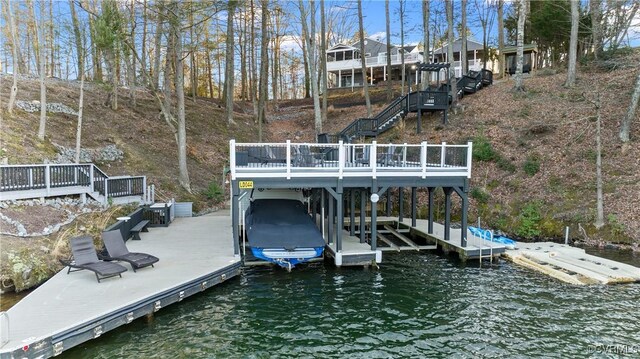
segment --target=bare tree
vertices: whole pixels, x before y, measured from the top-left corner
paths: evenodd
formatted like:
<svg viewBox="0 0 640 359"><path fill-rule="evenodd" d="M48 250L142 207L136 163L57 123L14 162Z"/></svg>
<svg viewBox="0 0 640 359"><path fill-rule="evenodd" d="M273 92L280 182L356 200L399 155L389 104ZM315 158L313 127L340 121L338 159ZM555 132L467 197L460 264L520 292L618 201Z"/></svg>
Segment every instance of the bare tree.
<svg viewBox="0 0 640 359"><path fill-rule="evenodd" d="M517 11L518 11L517 34L517 46L516 63L515 82L514 91L522 92L524 91L523 80L523 70L524 28L526 17L527 0L518 0Z"/></svg>
<svg viewBox="0 0 640 359"><path fill-rule="evenodd" d="M72 19L73 31L75 37L77 62L77 77L82 77L84 70L84 51L83 47L79 21L75 9L74 0L69 0L69 6Z"/></svg>
<svg viewBox="0 0 640 359"><path fill-rule="evenodd" d="M460 32L461 40L460 62L461 64L461 76L467 74L468 69L467 54L467 0L461 0L461 34Z"/></svg>
<svg viewBox="0 0 640 359"><path fill-rule="evenodd" d="M234 51L234 42L233 19L236 5L236 1L232 0L228 2L227 27L226 48L225 71L225 76L223 97L224 97L226 105L226 116L229 125L235 123L233 119L233 103L234 81L234 63L233 59Z"/></svg>
<svg viewBox="0 0 640 359"><path fill-rule="evenodd" d="M268 0L261 0L262 24L260 67L260 78L258 102L258 141L262 143L262 129L263 125L266 121L266 105L268 93L267 85L268 87L268 41L269 43L268 34Z"/></svg>
<svg viewBox="0 0 640 359"><path fill-rule="evenodd" d="M504 13L503 15L504 7L504 0L498 0L497 8L498 26L498 49L499 55L498 59L499 67L499 77L502 78L504 74L505 70L504 39Z"/></svg>
<svg viewBox="0 0 640 359"><path fill-rule="evenodd" d="M385 0L385 6L386 28L386 52L387 74L387 78L385 79L387 83L387 101L390 102L393 97L393 92L391 78L391 40L390 23L389 4L389 0Z"/></svg>
<svg viewBox="0 0 640 359"><path fill-rule="evenodd" d="M18 90L17 83L17 79L19 70L18 59L18 43L19 41L17 33L16 25L14 20L14 16L12 12L12 5L9 0L3 0L3 5L7 10L9 22L10 29L12 38L12 53L13 61L12 63L13 79L8 106L8 110L9 114L12 114L14 105Z"/></svg>
<svg viewBox="0 0 640 359"><path fill-rule="evenodd" d="M601 20L602 22L602 0L590 0L589 4L590 10L591 21L592 29L592 37L594 56L596 60L599 59L603 49L603 38Z"/></svg>
<svg viewBox="0 0 640 359"><path fill-rule="evenodd" d="M153 81L152 85L156 90L159 89L159 79L161 59L161 46L163 30L164 20L164 0L159 0L157 3L156 22L154 40L154 50Z"/></svg>
<svg viewBox="0 0 640 359"><path fill-rule="evenodd" d="M39 61L40 90L40 105L41 109L40 114L40 120L38 133L38 137L41 141L45 139L47 101L46 100L45 71L44 41L45 33L45 7L44 2L40 2L40 23L38 27L39 39L39 49L38 53Z"/></svg>
<svg viewBox="0 0 640 359"><path fill-rule="evenodd" d="M423 62L429 63L430 43L429 27L430 17L430 0L422 0L422 11L423 33ZM424 86L428 86L428 72L424 71L426 72L422 72L422 77L421 81L423 82Z"/></svg>
<svg viewBox="0 0 640 359"><path fill-rule="evenodd" d="M322 104L321 119L322 123L326 123L327 119L327 92L328 88L327 79L328 76L327 71L327 56L326 52L327 48L326 33L326 23L325 4L325 0L320 0L321 22L321 48L320 52L321 60L321 68L322 78L321 82L322 88Z"/></svg>
<svg viewBox="0 0 640 359"><path fill-rule="evenodd" d="M578 40L578 31L580 18L579 17L579 0L571 0L571 28L570 41L568 61L568 66L567 79L565 83L565 87L571 87L575 85L576 77L576 64Z"/></svg>
<svg viewBox="0 0 640 359"><path fill-rule="evenodd" d="M619 137L622 142L628 142L630 139L630 130L631 122L634 118L638 105L640 97L640 72L637 77L634 91L632 95L631 102L627 112L621 123L621 128L619 133Z"/></svg>
<svg viewBox="0 0 640 359"><path fill-rule="evenodd" d="M181 4L174 2L172 5L174 14L171 20L171 34L174 38L174 42L176 47L174 53L174 61L176 65L175 76L175 85L177 98L178 120L178 142L179 184L191 194L190 182L187 165L186 125L184 86L184 70L182 48L182 36L181 21L182 17Z"/></svg>
<svg viewBox="0 0 640 359"><path fill-rule="evenodd" d="M404 32L405 12L406 0L399 0L399 7L400 29L400 38L401 44L400 49L401 73L401 94L404 95L405 93L406 71L406 68L404 52L405 52L404 47Z"/></svg>
<svg viewBox="0 0 640 359"><path fill-rule="evenodd" d="M603 198L602 160L601 129L601 104L600 93L596 86L596 94L594 100L587 100L594 105L596 112L596 174L597 216L594 224L597 229L603 227L605 223L604 219Z"/></svg>
<svg viewBox="0 0 640 359"><path fill-rule="evenodd" d="M447 60L451 63L450 72L450 77L453 77L451 81L451 85L452 103L455 107L457 104L457 93L455 76L455 72L453 68L453 62L454 58L453 51L454 35L453 12L453 0L446 0L446 4L447 30Z"/></svg>
<svg viewBox="0 0 640 359"><path fill-rule="evenodd" d="M85 75L84 71L80 73L81 82L80 85L80 92L78 110L77 125L76 134L75 155L74 159L75 163L80 163L81 144L83 116L84 90ZM77 55L84 57L82 53ZM84 52L84 50L81 46L81 51Z"/></svg>
<svg viewBox="0 0 640 359"><path fill-rule="evenodd" d="M314 50L315 46L310 39L315 39L315 30L312 25L310 28L307 22L307 13L305 5L303 1L299 0L300 16L303 34L307 34L304 38L304 46L307 50L302 53L306 58L306 66L309 74L313 74L316 69L314 58L315 58L315 54ZM313 96L314 108L315 128L316 134L322 133L322 118L320 108L320 103L318 93L318 84L316 80L310 81L311 91L311 95ZM315 5L314 1L310 1L310 6L311 12L310 16L311 18L315 17L315 10L314 12ZM310 78L315 79L316 75L309 75Z"/></svg>
<svg viewBox="0 0 640 359"><path fill-rule="evenodd" d="M362 0L357 1L358 8L359 30L360 51L361 65L363 84L363 88L365 97L365 101L367 110L367 116L368 118L372 117L372 112L370 99L368 86L366 74L366 56L364 41L363 14L362 16Z"/></svg>

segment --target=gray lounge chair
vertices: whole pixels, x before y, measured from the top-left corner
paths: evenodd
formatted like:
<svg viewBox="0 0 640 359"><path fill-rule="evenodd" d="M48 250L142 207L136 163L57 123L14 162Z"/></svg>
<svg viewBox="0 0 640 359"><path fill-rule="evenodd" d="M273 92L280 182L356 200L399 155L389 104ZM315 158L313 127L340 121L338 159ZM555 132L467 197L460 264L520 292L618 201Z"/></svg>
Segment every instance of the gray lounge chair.
<svg viewBox="0 0 640 359"><path fill-rule="evenodd" d="M149 266L153 267L155 263L159 261L159 259L151 254L130 252L129 251L126 246L120 230L116 229L111 231L103 232L102 237L103 242L107 251L108 255L102 255L102 258L106 260L116 260L128 262L134 271L135 272L139 269Z"/></svg>
<svg viewBox="0 0 640 359"><path fill-rule="evenodd" d="M121 273L128 271L125 267L116 263L105 262L100 260L97 255L96 250L93 243L93 239L89 236L81 236L70 239L70 243L72 254L72 259L68 261L60 260L64 265L68 266L68 273L86 269L94 272L99 283L103 279L117 276L121 277Z"/></svg>

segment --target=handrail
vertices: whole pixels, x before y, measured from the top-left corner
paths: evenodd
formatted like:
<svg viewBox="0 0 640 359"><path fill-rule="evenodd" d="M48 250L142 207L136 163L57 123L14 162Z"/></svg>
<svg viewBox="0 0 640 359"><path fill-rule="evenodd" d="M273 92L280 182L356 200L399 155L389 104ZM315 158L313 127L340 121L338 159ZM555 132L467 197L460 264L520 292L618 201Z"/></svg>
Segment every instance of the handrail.
<svg viewBox="0 0 640 359"><path fill-rule="evenodd" d="M350 144L341 141L337 144L285 143L237 143L231 139L230 144L230 170L232 179L243 178L283 178L287 179L305 177L343 177L410 176L414 176L424 178L428 176L453 176L471 178L472 143L452 145L446 143L436 144L378 144L374 141L370 144ZM261 157L261 153L271 153L273 156ZM331 148L330 152L338 156L330 155L326 148Z"/></svg>
<svg viewBox="0 0 640 359"><path fill-rule="evenodd" d="M109 177L95 165L90 163L83 164L41 164L19 165L0 165L0 192L11 192L20 191L25 194L18 194L16 198L28 198L28 191L39 190L38 196L49 195L54 189L58 190L62 188L77 188L78 192L74 194L97 192L103 196L105 201L109 198L131 196L146 196L146 176L117 176Z"/></svg>

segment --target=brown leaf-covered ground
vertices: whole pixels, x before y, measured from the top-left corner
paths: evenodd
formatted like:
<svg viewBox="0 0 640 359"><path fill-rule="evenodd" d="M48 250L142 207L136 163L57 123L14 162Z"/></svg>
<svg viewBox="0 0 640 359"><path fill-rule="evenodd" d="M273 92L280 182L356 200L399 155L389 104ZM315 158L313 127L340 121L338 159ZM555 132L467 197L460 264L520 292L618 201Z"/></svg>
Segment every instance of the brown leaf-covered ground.
<svg viewBox="0 0 640 359"><path fill-rule="evenodd" d="M378 142L420 143L420 141L458 143L485 137L502 159L502 163L474 161L471 188L490 196L486 203L472 197L470 217L473 222L478 215L490 225L517 237L517 227L523 224L520 215L527 204L536 203L542 218L538 224L541 232L536 238L562 238L564 226L570 226L573 239L628 243L640 243L640 110L636 115L631 128L632 141L623 145L618 138L620 123L629 105L634 83L639 70L640 54L636 53L620 61L628 66L612 71L603 71L593 64L580 67L576 87L570 88L562 87L567 74L542 69L525 79L526 93L513 93L513 79L501 80L475 94L466 96L461 102L461 111L450 115L448 125L442 125L439 114L423 119L423 133L416 135L416 115L410 114L404 123L382 135ZM297 111L290 107L282 110L287 116L270 124L271 140L280 141L285 139L313 141L313 110L307 108ZM592 226L596 213L596 138L596 112L593 102L599 94L601 103L605 226L599 232ZM361 92L354 101L361 105L331 110L322 130L332 133L338 132L355 118L367 116ZM538 159L539 171L532 175L525 173L524 166L528 160ZM328 103L344 102L344 94L334 96ZM383 103L374 106L374 113L383 109ZM300 115L295 119L291 114Z"/></svg>

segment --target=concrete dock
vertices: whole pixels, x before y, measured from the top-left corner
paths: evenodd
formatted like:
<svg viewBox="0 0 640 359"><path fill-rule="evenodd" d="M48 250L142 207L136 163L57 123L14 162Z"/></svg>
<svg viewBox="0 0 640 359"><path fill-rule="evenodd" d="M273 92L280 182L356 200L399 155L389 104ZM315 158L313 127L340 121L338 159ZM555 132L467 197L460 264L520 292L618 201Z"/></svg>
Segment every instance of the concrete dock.
<svg viewBox="0 0 640 359"><path fill-rule="evenodd" d="M218 284L239 274L241 266L240 256L234 257L231 223L228 211L212 215L190 218L177 218L168 228L150 228L148 233L141 233L142 241L127 241L130 252L145 252L159 257L160 261L153 267L141 269L134 273L128 264L122 264L130 270L119 277L110 278L98 283L93 272L85 270L67 274L66 268L24 298L0 317L2 336L0 358L25 357L50 357L111 330Z"/></svg>
<svg viewBox="0 0 640 359"><path fill-rule="evenodd" d="M611 260L587 254L584 249L556 243L548 242L526 243L518 242L515 250L506 250L503 256L514 263L547 275L567 283L578 285L593 284L608 284L640 282L640 268Z"/></svg>

